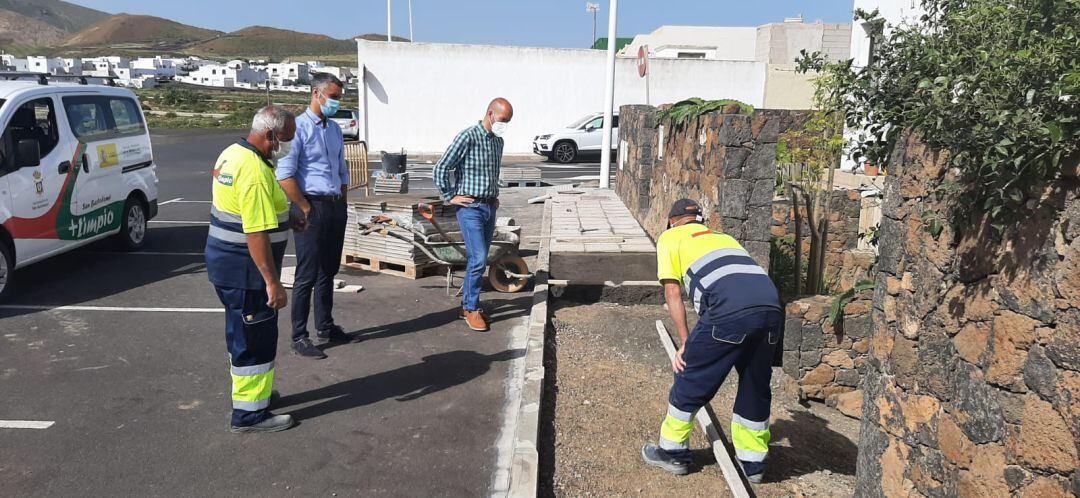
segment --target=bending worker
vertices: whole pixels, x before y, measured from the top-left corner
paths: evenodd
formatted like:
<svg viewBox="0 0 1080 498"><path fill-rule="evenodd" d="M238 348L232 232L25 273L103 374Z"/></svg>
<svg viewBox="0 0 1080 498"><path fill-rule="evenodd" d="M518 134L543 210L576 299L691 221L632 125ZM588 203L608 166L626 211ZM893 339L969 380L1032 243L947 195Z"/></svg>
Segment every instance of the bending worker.
<svg viewBox="0 0 1080 498"><path fill-rule="evenodd" d="M669 228L657 241L658 277L664 287L666 304L682 343L673 360L674 383L670 391L668 411L661 427L659 445L645 444L641 454L646 463L678 475L687 474L690 460L689 441L695 413L711 400L733 367L738 371L739 383L733 413L731 436L738 458L749 480L760 483L768 451L773 351L779 341L783 315L777 290L767 274L731 236L713 231L704 225L700 206L692 200L682 199L674 204L669 214ZM682 293L685 288L700 318L691 334L688 329Z"/></svg>
<svg viewBox="0 0 1080 498"><path fill-rule="evenodd" d="M285 194L276 181L272 159L295 135L294 116L282 107L269 106L256 113L248 138L228 147L220 156L213 172L211 220L205 251L207 274L226 310L226 340L231 359L232 393L231 432L274 432L290 428L294 422L290 415L273 415L269 410L273 384L278 331L277 314L287 303L287 295L279 277L287 241L289 222L289 206Z"/></svg>
<svg viewBox="0 0 1080 498"><path fill-rule="evenodd" d="M433 169L433 178L442 198L448 203L458 206L457 219L464 239L468 261L463 286L461 311L459 316L465 320L468 327L475 331L488 331L489 324L479 305L483 277L490 245L494 234L499 204L499 178L504 142L502 137L513 115L512 105L505 98L497 98L490 102L482 121L460 132ZM450 180L451 171L455 180L453 185Z"/></svg>

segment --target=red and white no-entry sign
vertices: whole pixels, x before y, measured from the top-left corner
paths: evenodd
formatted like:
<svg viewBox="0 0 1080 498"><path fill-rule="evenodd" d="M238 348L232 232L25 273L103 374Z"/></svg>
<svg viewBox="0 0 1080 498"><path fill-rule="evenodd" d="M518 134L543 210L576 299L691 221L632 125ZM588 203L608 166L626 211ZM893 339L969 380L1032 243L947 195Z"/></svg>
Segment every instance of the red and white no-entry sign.
<svg viewBox="0 0 1080 498"><path fill-rule="evenodd" d="M648 73L648 46L643 45L639 49L637 56L637 66L638 72L640 77L645 77Z"/></svg>

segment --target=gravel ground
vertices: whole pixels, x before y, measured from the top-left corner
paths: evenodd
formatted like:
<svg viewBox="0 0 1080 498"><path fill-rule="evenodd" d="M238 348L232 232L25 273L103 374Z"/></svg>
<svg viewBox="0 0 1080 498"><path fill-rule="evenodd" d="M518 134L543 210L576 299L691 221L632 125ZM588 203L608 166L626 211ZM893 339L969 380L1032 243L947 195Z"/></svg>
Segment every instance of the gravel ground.
<svg viewBox="0 0 1080 498"><path fill-rule="evenodd" d="M666 406L666 396L672 380L669 362L656 335L655 320L667 318L661 306L569 305L561 308L557 302L548 339L547 372L541 443L541 496L730 496L725 482L704 437L697 430L693 433L694 465L690 475L679 477L645 466L640 459L640 447L647 441L656 441ZM778 389L779 368L774 373L773 440L766 483L753 487L757 496L849 496L853 493L858 422L821 405L802 406ZM722 429L727 433L737 378L734 371L712 403Z"/></svg>

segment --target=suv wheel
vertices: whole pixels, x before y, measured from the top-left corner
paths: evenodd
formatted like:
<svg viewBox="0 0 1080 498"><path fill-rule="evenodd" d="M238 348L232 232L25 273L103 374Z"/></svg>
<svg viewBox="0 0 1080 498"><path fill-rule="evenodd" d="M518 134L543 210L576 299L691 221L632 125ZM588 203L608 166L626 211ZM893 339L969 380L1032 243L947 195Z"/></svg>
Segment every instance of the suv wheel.
<svg viewBox="0 0 1080 498"><path fill-rule="evenodd" d="M15 263L12 250L9 248L7 243L0 239L0 303L4 300L7 295L11 294L11 289L14 287L13 282L13 272Z"/></svg>
<svg viewBox="0 0 1080 498"><path fill-rule="evenodd" d="M141 249L144 245L147 232L147 221L146 210L142 202L134 198L129 198L125 204L122 216L122 226L120 231L117 235L117 239L122 249L129 251L136 251Z"/></svg>
<svg viewBox="0 0 1080 498"><path fill-rule="evenodd" d="M554 148L552 150L552 158L559 163L565 164L573 161L577 155L577 146L571 141L562 141L555 144Z"/></svg>

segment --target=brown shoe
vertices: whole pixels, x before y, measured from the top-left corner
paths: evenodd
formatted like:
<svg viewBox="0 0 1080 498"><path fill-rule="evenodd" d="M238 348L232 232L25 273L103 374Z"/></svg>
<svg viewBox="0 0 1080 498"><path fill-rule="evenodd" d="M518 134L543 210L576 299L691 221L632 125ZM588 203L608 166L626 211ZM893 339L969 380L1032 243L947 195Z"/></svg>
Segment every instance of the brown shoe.
<svg viewBox="0 0 1080 498"><path fill-rule="evenodd" d="M475 331L481 332L490 330L489 329L487 321L480 311L464 311L464 317L469 328Z"/></svg>
<svg viewBox="0 0 1080 498"><path fill-rule="evenodd" d="M462 308L459 308L459 318L462 319L466 319L467 313L463 306ZM485 311L481 309L479 311L481 315L485 320L485 321L489 320L489 316L488 315Z"/></svg>

